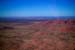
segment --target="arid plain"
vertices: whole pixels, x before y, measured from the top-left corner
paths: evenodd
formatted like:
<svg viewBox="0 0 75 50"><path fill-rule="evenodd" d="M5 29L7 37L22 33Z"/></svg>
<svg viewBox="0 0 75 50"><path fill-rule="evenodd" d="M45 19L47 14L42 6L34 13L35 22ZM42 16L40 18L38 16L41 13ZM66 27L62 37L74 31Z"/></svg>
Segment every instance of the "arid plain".
<svg viewBox="0 0 75 50"><path fill-rule="evenodd" d="M21 23L19 22L20 23L14 22L7 22L3 23L5 22L0 23L0 50L75 50L75 20L69 20L71 19L67 20L61 20L55 19L57 20L50 20L44 21L40 21L26 22Z"/></svg>

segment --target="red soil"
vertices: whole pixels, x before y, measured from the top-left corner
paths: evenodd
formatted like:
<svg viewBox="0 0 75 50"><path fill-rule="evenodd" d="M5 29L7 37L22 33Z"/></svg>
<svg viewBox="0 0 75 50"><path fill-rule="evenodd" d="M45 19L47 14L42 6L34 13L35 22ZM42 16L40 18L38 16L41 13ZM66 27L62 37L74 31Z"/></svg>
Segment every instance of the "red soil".
<svg viewBox="0 0 75 50"><path fill-rule="evenodd" d="M32 35L30 35L31 37L31 39L27 40L28 39L23 39L23 41L20 45L19 42L20 41L14 42L15 40L11 38L10 41L5 42L5 44L2 44L5 49L3 50L74 50L75 46L75 20L65 20L67 21L63 20L55 20L51 21L42 21L38 23L35 22L35 23L28 27L35 32L31 33L30 33L30 31L28 32ZM29 35L25 35L25 36L29 36ZM20 34L22 34L21 32ZM24 38L23 36L22 38ZM11 41L13 42L10 42ZM12 43L14 44L11 44ZM10 46L7 46L8 45Z"/></svg>

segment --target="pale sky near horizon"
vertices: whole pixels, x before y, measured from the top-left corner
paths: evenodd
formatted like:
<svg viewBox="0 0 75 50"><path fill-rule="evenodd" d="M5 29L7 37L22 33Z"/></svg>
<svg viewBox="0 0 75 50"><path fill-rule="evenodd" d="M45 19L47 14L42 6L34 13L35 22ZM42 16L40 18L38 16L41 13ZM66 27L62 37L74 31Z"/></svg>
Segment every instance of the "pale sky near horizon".
<svg viewBox="0 0 75 50"><path fill-rule="evenodd" d="M75 0L0 0L1 1L1 5L0 12L1 13L0 16L4 17L7 16L19 16L17 17L24 16L75 16L74 11L75 13L75 2L74 4Z"/></svg>

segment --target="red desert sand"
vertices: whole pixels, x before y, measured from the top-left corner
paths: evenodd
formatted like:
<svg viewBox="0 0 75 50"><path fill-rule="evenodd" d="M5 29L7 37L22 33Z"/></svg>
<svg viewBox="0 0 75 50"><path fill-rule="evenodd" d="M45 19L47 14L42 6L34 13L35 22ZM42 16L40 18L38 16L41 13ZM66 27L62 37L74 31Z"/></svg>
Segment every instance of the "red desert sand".
<svg viewBox="0 0 75 50"><path fill-rule="evenodd" d="M28 25L24 23L18 23L14 22L10 23L0 23L0 50L75 50L75 20L50 20L46 21L36 21L29 24Z"/></svg>

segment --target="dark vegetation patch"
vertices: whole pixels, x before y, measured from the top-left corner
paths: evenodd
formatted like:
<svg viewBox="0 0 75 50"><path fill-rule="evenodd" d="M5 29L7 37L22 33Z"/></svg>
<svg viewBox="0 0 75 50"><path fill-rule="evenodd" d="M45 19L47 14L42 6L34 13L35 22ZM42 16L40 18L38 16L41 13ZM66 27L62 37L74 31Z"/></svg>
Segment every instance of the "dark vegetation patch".
<svg viewBox="0 0 75 50"><path fill-rule="evenodd" d="M73 49L75 50L75 48Z"/></svg>
<svg viewBox="0 0 75 50"><path fill-rule="evenodd" d="M10 30L15 28L11 26L0 26L0 30L4 30L9 29Z"/></svg>

